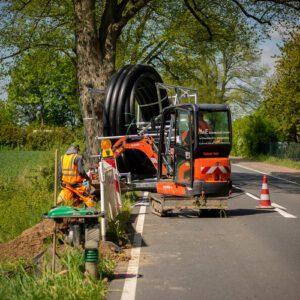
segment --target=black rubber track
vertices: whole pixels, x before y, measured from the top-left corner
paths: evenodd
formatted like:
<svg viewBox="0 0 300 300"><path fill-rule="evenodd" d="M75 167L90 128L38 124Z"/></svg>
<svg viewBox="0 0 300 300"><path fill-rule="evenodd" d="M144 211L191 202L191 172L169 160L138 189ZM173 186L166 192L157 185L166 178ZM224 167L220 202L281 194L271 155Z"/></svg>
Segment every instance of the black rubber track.
<svg viewBox="0 0 300 300"><path fill-rule="evenodd" d="M159 114L159 108L155 82L163 82L159 74L153 67L145 65L127 65L112 76L107 88L104 109L103 121L104 135L109 136L133 134L137 134L136 127L136 102L140 105L142 120L147 122ZM120 172L131 172L139 178L152 176L157 173L151 162L146 158L144 154L139 151L133 150L127 150L117 161ZM164 90L161 94L161 98L165 99L167 95ZM169 105L168 101L164 101L161 106L165 107ZM144 107L142 105L154 103L150 106Z"/></svg>

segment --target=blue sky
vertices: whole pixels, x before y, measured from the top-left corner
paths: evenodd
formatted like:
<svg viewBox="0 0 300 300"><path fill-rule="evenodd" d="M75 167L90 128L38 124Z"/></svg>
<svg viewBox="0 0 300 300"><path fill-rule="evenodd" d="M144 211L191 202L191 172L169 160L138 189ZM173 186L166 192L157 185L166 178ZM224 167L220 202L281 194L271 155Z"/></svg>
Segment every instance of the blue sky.
<svg viewBox="0 0 300 300"><path fill-rule="evenodd" d="M270 75L274 73L274 71L276 58L275 60L274 55L276 55L280 54L280 51L278 45L282 46L282 38L279 33L275 32L271 34L271 39L265 41L260 44L260 48L262 49L262 53L261 60L263 64L267 64L270 68L269 76Z"/></svg>

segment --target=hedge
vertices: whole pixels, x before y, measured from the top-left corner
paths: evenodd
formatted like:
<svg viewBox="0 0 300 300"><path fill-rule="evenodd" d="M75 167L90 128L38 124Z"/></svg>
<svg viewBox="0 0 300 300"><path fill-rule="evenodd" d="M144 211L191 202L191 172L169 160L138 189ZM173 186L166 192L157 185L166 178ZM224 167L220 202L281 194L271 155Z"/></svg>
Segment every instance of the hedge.
<svg viewBox="0 0 300 300"><path fill-rule="evenodd" d="M0 128L0 148L3 149L44 150L50 150L55 148L59 148L64 145L74 142L77 138L74 132L66 128L61 127L43 128L36 129L32 128L22 128L17 126L11 125L2 125Z"/></svg>

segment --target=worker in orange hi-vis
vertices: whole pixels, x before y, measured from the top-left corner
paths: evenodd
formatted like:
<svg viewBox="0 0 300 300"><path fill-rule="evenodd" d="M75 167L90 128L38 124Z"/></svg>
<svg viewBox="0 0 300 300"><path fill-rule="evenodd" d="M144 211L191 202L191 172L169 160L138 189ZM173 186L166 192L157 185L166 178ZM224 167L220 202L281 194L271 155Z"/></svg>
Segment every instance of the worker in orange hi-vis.
<svg viewBox="0 0 300 300"><path fill-rule="evenodd" d="M82 203L84 203L86 207L92 207L94 203L93 196L89 195L87 188L85 183L87 183L91 180L86 173L84 169L84 165L83 161L82 156L77 153L80 151L78 144L72 144L67 151L61 158L61 163L59 173L59 177L62 190L58 197L58 204L62 203L62 202L66 205L78 206Z"/></svg>

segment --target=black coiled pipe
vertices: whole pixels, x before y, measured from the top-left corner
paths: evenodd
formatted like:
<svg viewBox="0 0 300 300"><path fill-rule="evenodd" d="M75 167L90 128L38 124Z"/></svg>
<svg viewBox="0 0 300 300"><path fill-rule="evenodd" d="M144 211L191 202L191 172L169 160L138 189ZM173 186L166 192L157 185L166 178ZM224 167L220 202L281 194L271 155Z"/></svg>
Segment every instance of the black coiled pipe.
<svg viewBox="0 0 300 300"><path fill-rule="evenodd" d="M149 65L137 65L127 65L113 75L107 87L104 109L103 124L103 131L105 136L125 135L137 133L136 123L137 107L136 102L140 105L157 103L146 107L141 106L141 119L144 121L149 121L160 113L159 109L157 92L155 82L163 82L157 71ZM156 171L147 157L139 151L133 150L126 150L117 161L118 167L120 172L130 172L138 178L150 177L156 174ZM161 103L163 108L169 105L166 91L161 91L161 99L167 99Z"/></svg>

